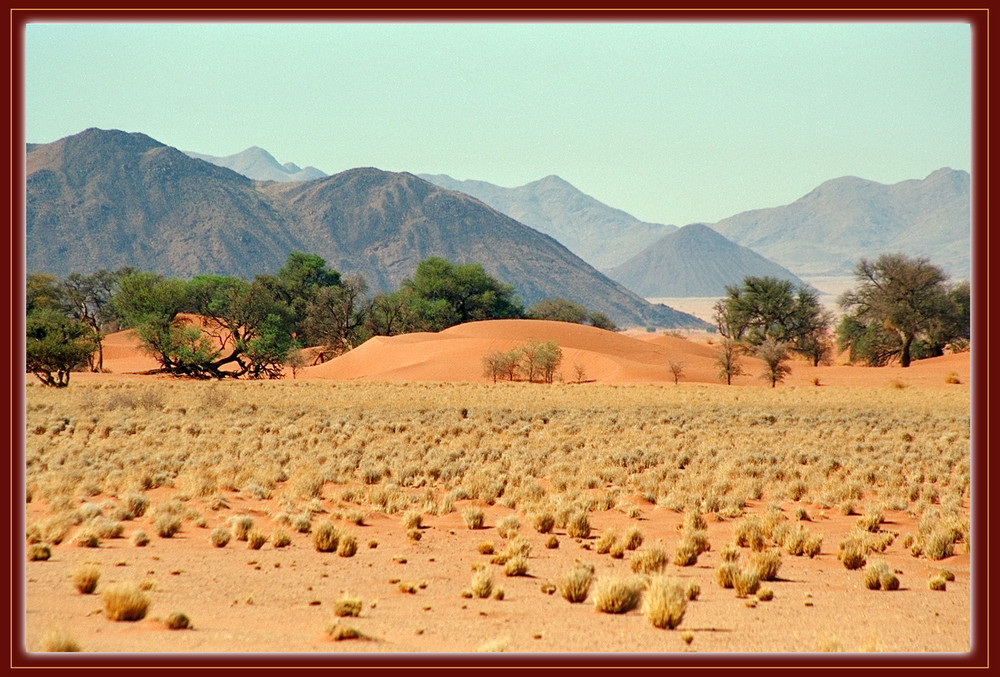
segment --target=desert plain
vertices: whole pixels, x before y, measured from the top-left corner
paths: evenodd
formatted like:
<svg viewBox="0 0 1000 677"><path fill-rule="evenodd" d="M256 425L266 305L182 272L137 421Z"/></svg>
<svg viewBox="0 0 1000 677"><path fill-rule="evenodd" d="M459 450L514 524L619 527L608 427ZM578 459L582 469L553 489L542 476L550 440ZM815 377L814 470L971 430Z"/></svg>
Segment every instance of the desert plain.
<svg viewBox="0 0 1000 677"><path fill-rule="evenodd" d="M74 373L67 389L46 388L25 376L25 633L28 652L70 644L85 652L505 652L760 653L844 651L964 653L971 650L971 354L966 352L882 368L790 361L791 373L775 388L759 377L763 364L747 356L732 386L719 381L713 336L607 331L565 323L521 320L469 323L440 333L376 338L330 362L289 371L282 380L204 382L143 373L157 367L130 331L112 335L105 342L105 374ZM497 382L483 375L483 355L508 350L531 340L556 341L564 357L555 383ZM675 627L656 627L644 611L661 576L683 594ZM138 621L111 620L108 593L119 585L130 585L146 606ZM749 588L725 587L722 570L748 572L765 557L773 570ZM579 602L564 595L574 568L590 584ZM632 599L633 607L609 613L607 597ZM89 578L97 585L83 593L79 582ZM669 363L683 365L676 384ZM172 629L182 614L190 627ZM851 554L865 563L849 570Z"/></svg>

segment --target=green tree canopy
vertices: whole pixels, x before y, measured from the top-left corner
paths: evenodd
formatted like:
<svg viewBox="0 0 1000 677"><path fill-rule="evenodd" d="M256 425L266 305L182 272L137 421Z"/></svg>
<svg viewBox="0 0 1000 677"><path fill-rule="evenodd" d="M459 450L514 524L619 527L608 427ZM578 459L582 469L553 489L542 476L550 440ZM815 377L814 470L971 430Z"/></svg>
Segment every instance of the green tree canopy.
<svg viewBox="0 0 1000 677"><path fill-rule="evenodd" d="M796 290L790 281L767 277L750 277L744 279L742 286L726 286L726 296L715 304L715 320L720 334L754 348L769 339L788 344L791 349L809 358L816 365L827 357L829 349L828 330L833 316L820 305L816 292L803 286Z"/></svg>
<svg viewBox="0 0 1000 677"><path fill-rule="evenodd" d="M433 257L420 262L413 278L402 281L401 291L405 300L414 309L419 331L439 331L457 324L477 320L519 318L524 316L523 307L515 295L513 286L500 282L486 273L481 264L475 263L456 265L442 258Z"/></svg>
<svg viewBox="0 0 1000 677"><path fill-rule="evenodd" d="M852 357L863 359L870 364L883 364L898 355L901 367L910 366L915 342L920 341L920 355L940 354L946 344L955 339L967 339L970 334L968 284L948 286L946 274L926 258L913 258L900 254L883 254L873 261L862 259L855 269L856 287L844 293L838 302L846 314L838 327L838 344L850 349Z"/></svg>
<svg viewBox="0 0 1000 677"><path fill-rule="evenodd" d="M70 372L86 364L88 359L97 347L94 336L89 327L84 323L69 317L59 310L51 306L35 307L26 317L26 370L33 373L45 386L64 387L69 384Z"/></svg>

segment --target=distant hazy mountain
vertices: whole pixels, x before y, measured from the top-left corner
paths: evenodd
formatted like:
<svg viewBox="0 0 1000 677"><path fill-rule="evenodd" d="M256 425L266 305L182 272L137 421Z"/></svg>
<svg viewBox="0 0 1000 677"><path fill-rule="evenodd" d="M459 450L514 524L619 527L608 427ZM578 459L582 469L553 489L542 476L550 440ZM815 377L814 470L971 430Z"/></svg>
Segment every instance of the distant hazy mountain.
<svg viewBox="0 0 1000 677"><path fill-rule="evenodd" d="M219 157L187 151L184 152L191 157L209 162L218 166L225 167L254 180L265 181L280 181L287 182L308 181L328 176L320 170L310 166L303 169L293 163L281 164L267 151L255 145L241 152L223 157Z"/></svg>
<svg viewBox="0 0 1000 677"><path fill-rule="evenodd" d="M476 198L504 214L555 238L573 252L598 269L606 269L622 263L664 235L675 230L676 226L643 222L621 210L613 208L583 193L558 176L551 176L514 188L506 188L482 181L471 180L463 181L444 175L419 174L422 178L447 189L460 191Z"/></svg>
<svg viewBox="0 0 1000 677"><path fill-rule="evenodd" d="M739 286L746 276L771 277L792 281L796 286L805 286L801 280L788 270L745 247L735 244L704 224L691 224L665 236L649 247L619 266L606 271L607 275L638 294L647 298L668 297L701 297L724 296L726 285Z"/></svg>
<svg viewBox="0 0 1000 677"><path fill-rule="evenodd" d="M91 129L50 144L29 145L26 161L26 268L60 275L128 265L173 276L188 277L197 274L228 274L246 277L279 270L292 250L316 253L345 275L362 274L372 290L393 290L425 257L443 256L457 263L477 262L498 279L514 285L526 307L546 297L564 297L607 315L621 325L706 326L701 320L661 305L653 305L598 272L557 242L466 195L435 186L410 174L386 172L370 168L356 169L308 182L257 182L233 171L192 157L141 134Z"/></svg>
<svg viewBox="0 0 1000 677"><path fill-rule="evenodd" d="M969 279L971 266L970 174L943 167L922 180L910 180L888 185L853 177L843 177L828 181L790 205L741 213L716 223L712 227L727 238L751 249L801 275L850 275L860 257L873 258L884 252L902 252L911 256L926 256L956 279Z"/></svg>

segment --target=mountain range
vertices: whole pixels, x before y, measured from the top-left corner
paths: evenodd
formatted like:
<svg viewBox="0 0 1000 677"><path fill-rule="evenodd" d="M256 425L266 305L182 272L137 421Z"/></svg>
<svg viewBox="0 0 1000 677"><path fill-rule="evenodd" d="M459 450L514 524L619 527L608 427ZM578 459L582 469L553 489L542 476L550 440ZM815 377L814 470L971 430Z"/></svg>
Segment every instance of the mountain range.
<svg viewBox="0 0 1000 677"><path fill-rule="evenodd" d="M442 256L456 263L477 262L498 279L513 285L526 307L544 298L563 297L605 314L623 326L705 327L704 321L659 304L651 304L597 271L555 240L464 194L436 186L413 175L361 168L306 182L254 181L232 170L195 158L140 133L91 129L49 144L28 144L26 160L26 268L60 275L131 266L172 276L188 277L198 274L227 274L247 277L277 271L292 250L316 253L344 275L362 274L372 291L395 289L428 256Z"/></svg>
<svg viewBox="0 0 1000 677"><path fill-rule="evenodd" d="M230 169L249 178L260 181L278 181L287 182L308 181L325 177L328 175L315 167L309 166L303 169L292 162L281 164L267 151L255 145L239 153L221 157L202 154L189 151L184 151L188 156Z"/></svg>
<svg viewBox="0 0 1000 677"><path fill-rule="evenodd" d="M617 266L667 234L676 230L676 226L644 222L619 209L611 207L582 192L555 174L515 188L506 188L483 181L469 180L461 181L442 174L419 174L420 177L442 187L468 194L516 220L553 237L590 264L601 270Z"/></svg>
<svg viewBox="0 0 1000 677"><path fill-rule="evenodd" d="M745 247L735 244L705 224L690 224L670 233L620 265L607 271L607 275L633 291L647 298L680 297L720 297L725 295L726 285L737 286L748 276L762 277L766 276L790 281L797 287L807 286L804 282L788 270Z"/></svg>
<svg viewBox="0 0 1000 677"><path fill-rule="evenodd" d="M925 256L956 279L969 279L971 271L971 212L970 175L964 171L941 168L922 180L914 179L892 184L883 184L855 177L842 177L825 182L801 198L786 206L744 212L712 224L712 228L734 242L747 247L801 275L816 276L850 275L861 257L874 258L885 252L901 252L911 256Z"/></svg>

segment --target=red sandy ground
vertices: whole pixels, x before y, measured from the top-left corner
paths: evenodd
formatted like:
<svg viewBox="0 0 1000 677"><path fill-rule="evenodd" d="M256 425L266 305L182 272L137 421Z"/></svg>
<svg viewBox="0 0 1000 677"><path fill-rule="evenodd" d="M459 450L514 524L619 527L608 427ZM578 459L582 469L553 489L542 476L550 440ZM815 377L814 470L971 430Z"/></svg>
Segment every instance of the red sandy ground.
<svg viewBox="0 0 1000 677"><path fill-rule="evenodd" d="M773 599L751 608L713 580L722 544L730 540L733 522L708 521L709 541L715 546L692 567L668 566L668 574L699 582L702 594L690 604L679 630L656 630L637 610L618 616L596 612L590 600L577 606L540 590L543 583L554 582L578 558L595 563L597 575L630 573L628 562L582 548L607 529L623 530L632 521L616 510L592 514L593 538L579 543L558 529L559 549L549 550L523 517L521 531L533 544L527 577L508 577L494 564L494 579L506 592L504 600L462 598L460 592L469 585L472 563L490 560L476 549L485 538L504 545L493 527L510 509L486 505L486 530L468 530L459 515L470 501L457 502L457 513L425 517L421 541L409 541L399 519L370 512L364 526L346 525L358 536L360 549L352 559L315 552L309 535L294 533L292 545L278 551L269 542L258 552L235 540L221 550L208 543L210 530L238 512L251 514L265 533L274 531L266 511L278 512L276 501L251 500L232 493L229 510L205 510L208 528L186 527L172 539L157 538L146 517L126 524L125 539L104 540L96 550L71 545L72 532L48 562L27 562L27 643L34 650L45 631L62 627L88 651L137 652L466 652L494 639L508 638L508 652L812 652L829 642L851 652L864 648L898 652L965 652L970 650L970 559L963 551L938 563L912 558L897 539L884 556L900 572L901 590L892 593L865 590L859 571L847 571L836 557L836 546L858 518L808 504L809 530L824 534L823 552L814 559L784 555ZM459 326L440 333L375 338L338 359L299 371L297 378L485 382L480 359L488 350L507 350L530 339L554 340L562 347L564 379L572 380L573 364L583 365L587 380L602 383L672 383L669 360L684 362L681 384L718 382L711 339L621 334L570 324L533 321L494 321ZM971 368L969 352L880 369L838 365L814 368L796 359L786 383L800 385L882 386L893 381L915 386L968 388ZM100 563L102 575L97 592L115 581L155 580L149 617L136 623L115 623L102 616L99 595L80 595L71 584L70 571L83 561ZM141 352L132 331L109 336L105 343L105 375L73 374L73 380L141 378L134 373L156 368L156 362ZM632 496L644 515L638 523L648 544L660 539L672 554L681 516ZM323 628L334 619L332 605L345 592L364 598L362 616L345 620L372 639L331 642ZM957 575L944 593L927 589L927 578L943 566ZM160 620L176 609L186 612L195 630L169 631ZM885 528L904 534L917 531L912 518L889 511ZM734 383L763 388L758 361L746 358L747 374ZM148 548L133 547L127 537L140 527L152 536ZM398 591L396 579L427 584L413 595ZM326 486L324 505L333 510L341 487ZM27 505L28 521L46 513L37 501ZM171 488L150 492L153 505L170 497ZM944 383L952 371L960 378L960 387ZM694 633L690 646L681 640L682 629Z"/></svg>

